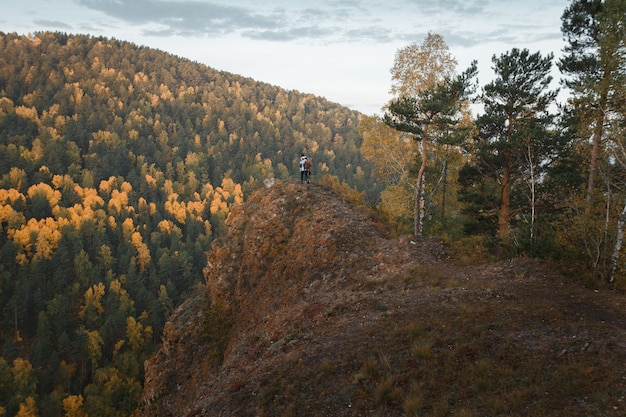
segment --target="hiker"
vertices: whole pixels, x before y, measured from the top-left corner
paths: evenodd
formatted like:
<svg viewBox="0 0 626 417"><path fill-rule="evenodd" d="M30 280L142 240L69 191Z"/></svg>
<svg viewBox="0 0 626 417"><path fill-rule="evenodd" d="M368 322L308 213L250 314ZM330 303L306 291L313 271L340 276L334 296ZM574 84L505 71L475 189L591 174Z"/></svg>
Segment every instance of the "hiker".
<svg viewBox="0 0 626 417"><path fill-rule="evenodd" d="M310 182L309 178L310 172L310 162L307 156L303 153L301 153L299 164L301 176L301 183L303 183L305 179L308 184Z"/></svg>

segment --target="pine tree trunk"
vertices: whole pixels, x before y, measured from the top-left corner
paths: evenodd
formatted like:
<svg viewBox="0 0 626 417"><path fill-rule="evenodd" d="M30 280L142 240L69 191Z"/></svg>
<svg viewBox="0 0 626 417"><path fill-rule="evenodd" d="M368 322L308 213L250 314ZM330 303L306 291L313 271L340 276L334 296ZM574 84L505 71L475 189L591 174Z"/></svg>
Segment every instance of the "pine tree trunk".
<svg viewBox="0 0 626 417"><path fill-rule="evenodd" d="M590 158L589 173L587 188L586 203L586 214L590 214L593 203L593 199L595 184L595 179L597 175L598 167L598 162L600 155L601 142L604 128L604 106L607 100L607 95L603 92L598 105L599 106L592 138L592 146Z"/></svg>
<svg viewBox="0 0 626 417"><path fill-rule="evenodd" d="M498 251L501 256L501 246L508 245L510 237L510 229L509 220L511 187L510 186L510 169L506 166L503 170L501 187L500 192L500 207L498 213L498 222L497 237L499 238Z"/></svg>
<svg viewBox="0 0 626 417"><path fill-rule="evenodd" d="M534 167L531 147L529 143L527 146L528 154L527 156L529 164L530 176L530 181L531 203L531 222L529 236L532 245L534 238L534 231L536 211L536 192Z"/></svg>

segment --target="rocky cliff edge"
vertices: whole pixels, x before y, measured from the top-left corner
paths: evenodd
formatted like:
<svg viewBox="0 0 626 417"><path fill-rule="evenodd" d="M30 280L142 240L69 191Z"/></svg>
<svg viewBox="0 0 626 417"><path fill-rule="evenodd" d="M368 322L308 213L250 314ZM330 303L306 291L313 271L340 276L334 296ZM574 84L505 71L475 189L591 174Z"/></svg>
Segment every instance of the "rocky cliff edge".
<svg viewBox="0 0 626 417"><path fill-rule="evenodd" d="M488 265L454 266L440 240L389 239L374 218L322 186L279 181L255 193L228 217L228 235L213 242L205 267L206 289L189 299L174 312L165 327L161 350L146 363L143 416L393 416L432 414L438 406L444 415L461 410L489 413L487 405L481 403L476 381L456 381L452 373L476 375L470 368L499 353L493 346L503 344L511 356L499 360L524 364L534 355L547 355L558 363L584 348L584 342L605 352L608 348L624 368L623 297L611 298L608 306L598 293L570 285L547 264L534 260L521 259ZM592 332L600 329L581 327L575 316L605 326L601 336ZM501 398L508 415L529 415L528 405L519 414ZM568 399L562 410L580 406L575 399ZM430 379L447 386L444 397ZM544 394L525 392L529 402L535 394L545 401ZM476 336L479 348L466 340ZM527 311L533 297L539 300Z"/></svg>

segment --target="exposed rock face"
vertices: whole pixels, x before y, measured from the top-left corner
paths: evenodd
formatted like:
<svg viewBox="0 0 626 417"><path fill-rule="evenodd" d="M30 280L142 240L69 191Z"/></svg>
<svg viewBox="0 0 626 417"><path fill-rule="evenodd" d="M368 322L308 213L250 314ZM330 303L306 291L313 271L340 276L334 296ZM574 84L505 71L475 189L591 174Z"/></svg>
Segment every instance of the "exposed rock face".
<svg viewBox="0 0 626 417"><path fill-rule="evenodd" d="M371 298L382 281L400 273L414 257L416 244L406 240L389 240L378 231L373 220L327 189L318 185L276 181L272 186L258 191L231 213L227 222L229 234L213 243L205 270L207 292L193 297L177 309L165 326L162 349L146 363L145 416L216 415L255 415L257 409L246 409L236 398L245 384L247 395L254 395L274 370L277 362L300 360L317 356L322 345L333 341L324 339L336 332L350 332L355 320L374 320L373 314L355 319L364 305L374 302ZM211 306L220 306L220 312L231 317L232 325L228 332L225 348L216 361L215 346L207 346L203 328L204 313ZM422 256L427 260L442 252L442 246L431 242Z"/></svg>
<svg viewBox="0 0 626 417"><path fill-rule="evenodd" d="M460 267L452 265L440 240L387 239L374 220L327 189L318 185L276 181L272 186L258 191L228 217L228 235L214 242L205 268L206 290L186 301L175 311L164 328L162 349L146 363L143 416L381 416L435 415L483 415L498 413L485 405L487 398L509 416L544 415L578 415L583 401L589 412L613 407L596 398L598 378L587 383L587 372L599 375L613 388L622 383L623 373L610 363L626 364L624 295L595 293L573 285L541 261L524 259ZM575 356L581 372L565 369ZM553 398L545 393L558 387L561 392ZM513 369L527 369L528 376ZM568 381L571 393L560 381Z"/></svg>

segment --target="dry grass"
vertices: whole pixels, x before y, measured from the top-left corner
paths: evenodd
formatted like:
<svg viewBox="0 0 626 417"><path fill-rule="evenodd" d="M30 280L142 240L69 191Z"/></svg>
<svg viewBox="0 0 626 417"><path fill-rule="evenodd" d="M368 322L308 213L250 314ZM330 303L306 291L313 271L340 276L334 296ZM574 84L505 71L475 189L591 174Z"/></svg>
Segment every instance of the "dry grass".
<svg viewBox="0 0 626 417"><path fill-rule="evenodd" d="M384 321L359 333L367 338L352 334L353 352L336 350L334 360L323 359L318 372L309 372L300 366L283 372L299 376L296 380L310 382L302 389L287 390L284 386L274 394L274 400L288 392L292 392L291 404L298 404L294 413L300 416L332 415L337 416L552 416L617 416L626 414L626 351L619 340L625 331L601 321L582 320L565 304L545 293L544 283L537 287L530 283L519 292L507 284L491 282L453 291L456 280L434 279L423 271L414 271L430 281L428 297L415 295L416 300L403 299L404 307L384 314ZM572 283L574 294L567 291L559 295L564 301L581 295ZM379 311L373 304L371 315ZM280 415L280 408L271 411ZM345 343L350 334L342 336Z"/></svg>

